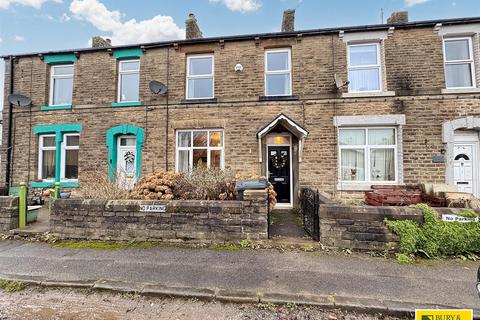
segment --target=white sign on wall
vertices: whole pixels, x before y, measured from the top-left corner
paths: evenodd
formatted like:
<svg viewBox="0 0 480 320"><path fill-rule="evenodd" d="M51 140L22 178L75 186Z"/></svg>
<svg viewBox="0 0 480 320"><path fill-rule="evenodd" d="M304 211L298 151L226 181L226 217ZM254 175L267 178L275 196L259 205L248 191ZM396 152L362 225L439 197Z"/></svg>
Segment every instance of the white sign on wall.
<svg viewBox="0 0 480 320"><path fill-rule="evenodd" d="M452 222L478 222L479 220L479 218L469 218L455 215L449 214L444 214L442 215L442 219L443 221Z"/></svg>
<svg viewBox="0 0 480 320"><path fill-rule="evenodd" d="M140 205L140 211L143 212L166 212L166 205Z"/></svg>

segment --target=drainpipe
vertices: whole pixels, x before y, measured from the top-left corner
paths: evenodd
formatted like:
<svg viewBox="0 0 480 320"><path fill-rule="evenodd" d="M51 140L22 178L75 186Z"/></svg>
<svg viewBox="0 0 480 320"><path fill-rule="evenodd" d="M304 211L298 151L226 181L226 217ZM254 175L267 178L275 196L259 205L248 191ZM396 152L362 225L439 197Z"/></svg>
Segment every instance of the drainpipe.
<svg viewBox="0 0 480 320"><path fill-rule="evenodd" d="M11 164L12 148L13 130L12 126L13 122L13 104L9 102L8 123L8 127L7 150L7 158L5 184L7 191L11 184ZM14 57L10 55L9 61L10 59L10 94L14 94Z"/></svg>
<svg viewBox="0 0 480 320"><path fill-rule="evenodd" d="M169 169L168 154L169 142L168 138L169 128L169 90L170 92L169 83L170 55L170 49L168 46L167 51L167 76L166 83L167 87L166 100L166 115L165 142L165 170L168 171Z"/></svg>

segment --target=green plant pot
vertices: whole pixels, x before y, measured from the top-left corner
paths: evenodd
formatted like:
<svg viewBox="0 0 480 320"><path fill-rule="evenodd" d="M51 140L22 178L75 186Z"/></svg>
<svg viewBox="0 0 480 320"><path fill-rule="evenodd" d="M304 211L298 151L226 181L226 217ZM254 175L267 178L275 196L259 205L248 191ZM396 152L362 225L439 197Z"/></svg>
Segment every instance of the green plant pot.
<svg viewBox="0 0 480 320"><path fill-rule="evenodd" d="M27 223L37 222L35 221L37 221L39 209L42 207L40 206L30 206L27 210Z"/></svg>

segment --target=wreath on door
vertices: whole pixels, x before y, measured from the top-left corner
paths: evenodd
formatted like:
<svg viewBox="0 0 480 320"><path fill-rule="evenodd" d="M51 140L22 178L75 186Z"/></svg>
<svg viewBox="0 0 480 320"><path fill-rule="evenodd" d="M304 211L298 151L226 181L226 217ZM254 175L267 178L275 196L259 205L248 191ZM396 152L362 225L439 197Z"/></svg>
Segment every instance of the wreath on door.
<svg viewBox="0 0 480 320"><path fill-rule="evenodd" d="M286 154L280 154L276 153L272 158L272 164L276 169L280 169L284 167L286 164L288 159Z"/></svg>

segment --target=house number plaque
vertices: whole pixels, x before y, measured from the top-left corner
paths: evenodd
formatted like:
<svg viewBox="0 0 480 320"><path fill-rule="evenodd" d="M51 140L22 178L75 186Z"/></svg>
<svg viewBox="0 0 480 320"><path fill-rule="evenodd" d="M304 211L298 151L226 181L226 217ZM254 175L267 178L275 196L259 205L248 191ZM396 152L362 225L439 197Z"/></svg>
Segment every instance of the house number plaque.
<svg viewBox="0 0 480 320"><path fill-rule="evenodd" d="M166 212L166 205L140 205L140 211L143 212Z"/></svg>

